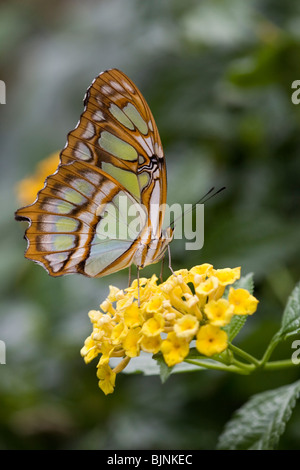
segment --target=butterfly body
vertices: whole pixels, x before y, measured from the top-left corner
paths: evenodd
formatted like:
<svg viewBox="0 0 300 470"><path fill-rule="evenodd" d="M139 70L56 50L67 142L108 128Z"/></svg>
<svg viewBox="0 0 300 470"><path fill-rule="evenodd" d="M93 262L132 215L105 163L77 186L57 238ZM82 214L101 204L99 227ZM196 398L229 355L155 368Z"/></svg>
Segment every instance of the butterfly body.
<svg viewBox="0 0 300 470"><path fill-rule="evenodd" d="M93 82L84 99L84 110L75 129L69 133L67 143L60 155L60 164L55 173L47 178L44 187L39 193L34 203L17 211L15 219L30 222L26 231L27 247L25 256L41 265L53 276L75 273L80 273L92 277L101 277L127 267L133 263L140 267L159 261L163 256L172 238L172 229L162 230L167 185L165 160L156 124L147 103L137 88L126 75L115 69L101 73Z"/></svg>
<svg viewBox="0 0 300 470"><path fill-rule="evenodd" d="M166 230L162 232L160 238L152 238L139 241L138 247L134 256L133 263L140 268L142 268L150 264L156 263L162 259L166 251L168 245L172 239L172 231Z"/></svg>

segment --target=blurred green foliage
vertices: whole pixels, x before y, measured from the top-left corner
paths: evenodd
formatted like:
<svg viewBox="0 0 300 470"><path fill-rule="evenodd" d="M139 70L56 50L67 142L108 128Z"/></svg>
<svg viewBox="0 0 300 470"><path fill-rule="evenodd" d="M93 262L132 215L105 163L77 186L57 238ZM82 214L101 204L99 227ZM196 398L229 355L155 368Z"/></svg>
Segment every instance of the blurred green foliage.
<svg viewBox="0 0 300 470"><path fill-rule="evenodd" d="M260 356L272 335L278 328L283 307L300 275L300 185L300 107L291 102L292 82L300 78L300 3L265 0L243 2L236 0L173 0L145 2L128 0L25 2L13 0L0 4L0 77L7 85L7 104L0 107L1 170L0 198L1 202L1 294L0 339L5 341L7 349L6 365L0 365L0 449L213 449L227 420L254 393L287 384L299 378L299 369L282 372L262 372L248 378L208 371L173 376L162 386L158 377L118 375L115 394L105 397L97 386L95 363L85 365L78 352L91 329L87 313L105 298L110 284L126 287L127 271L101 279L86 279L76 275L53 279L40 267L24 259L25 242L22 238L25 225L14 222L13 213L18 207L14 189L17 182L32 172L37 162L64 146L67 134L75 125L83 108L82 98L92 79L102 70L117 67L127 73L143 92L157 121L167 159L169 203L189 203L197 201L210 187L226 186L226 190L207 203L205 211L205 245L200 252L184 252L184 241L177 240L172 243L173 269L209 262L219 268L241 266L243 275L253 271L256 288L255 295L260 301L258 312L249 321L237 341L251 353ZM299 449L300 409L298 405L279 446L285 449ZM290 357L292 340L288 340L274 358ZM160 271L157 265L145 269L145 275Z"/></svg>

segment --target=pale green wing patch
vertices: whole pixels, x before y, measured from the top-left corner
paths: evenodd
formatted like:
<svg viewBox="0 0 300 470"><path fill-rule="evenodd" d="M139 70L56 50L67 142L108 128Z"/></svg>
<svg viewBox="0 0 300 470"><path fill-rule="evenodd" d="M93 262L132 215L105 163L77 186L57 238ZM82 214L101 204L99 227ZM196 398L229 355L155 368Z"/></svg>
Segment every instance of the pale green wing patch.
<svg viewBox="0 0 300 470"><path fill-rule="evenodd" d="M136 127L142 134L147 135L148 133L148 126L135 106L130 103L128 103L123 109L124 113L126 114Z"/></svg>
<svg viewBox="0 0 300 470"><path fill-rule="evenodd" d="M116 119L127 128L131 130L134 130L134 126L132 122L130 120L124 113L120 108L113 103L111 103L109 109L110 112L115 118Z"/></svg>
<svg viewBox="0 0 300 470"><path fill-rule="evenodd" d="M140 193L140 188L139 184L138 179L135 173L117 167L112 164L104 162L102 165L103 170L108 174L114 178L130 193L139 201L141 196Z"/></svg>
<svg viewBox="0 0 300 470"><path fill-rule="evenodd" d="M134 147L123 140L117 137L111 133L106 131L102 131L100 137L98 141L100 148L101 148L114 156L123 160L133 161L137 160L138 156L136 149Z"/></svg>

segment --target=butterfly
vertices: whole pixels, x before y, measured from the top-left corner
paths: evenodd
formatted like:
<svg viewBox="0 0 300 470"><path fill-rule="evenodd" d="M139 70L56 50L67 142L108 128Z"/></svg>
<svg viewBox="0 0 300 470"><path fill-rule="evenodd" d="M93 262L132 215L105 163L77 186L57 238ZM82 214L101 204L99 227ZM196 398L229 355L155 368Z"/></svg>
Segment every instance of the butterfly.
<svg viewBox="0 0 300 470"><path fill-rule="evenodd" d="M55 173L47 178L34 203L16 211L16 220L30 222L25 234L27 242L25 257L43 266L51 276L79 273L91 277L102 277L135 264L139 269L162 259L173 237L173 227L163 228L167 189L166 163L158 130L149 107L141 93L132 81L123 73L115 68L101 73L94 79L84 98L84 110L76 127L68 134L66 146L60 154L60 163ZM138 208L138 228L134 232L130 226L128 215L130 208ZM117 223L119 230L117 235L111 227Z"/></svg>

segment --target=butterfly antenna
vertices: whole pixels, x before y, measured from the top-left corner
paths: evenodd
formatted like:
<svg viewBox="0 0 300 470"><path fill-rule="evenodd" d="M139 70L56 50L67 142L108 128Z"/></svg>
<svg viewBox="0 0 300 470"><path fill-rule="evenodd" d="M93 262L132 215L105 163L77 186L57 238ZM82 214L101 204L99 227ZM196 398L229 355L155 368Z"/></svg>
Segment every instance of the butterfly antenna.
<svg viewBox="0 0 300 470"><path fill-rule="evenodd" d="M190 208L182 214L171 222L170 226L173 230L174 228L175 223L178 219L182 218L182 215L183 215L190 212L194 210L198 203L199 204L203 204L210 200L210 199L218 194L225 189L227 188L224 186L212 194L211 193L213 192L215 188L213 187L203 196L194 204L193 204L191 208Z"/></svg>

